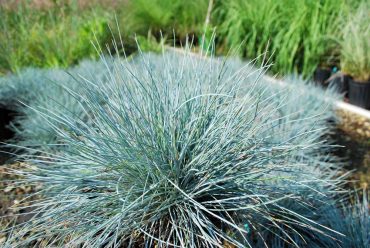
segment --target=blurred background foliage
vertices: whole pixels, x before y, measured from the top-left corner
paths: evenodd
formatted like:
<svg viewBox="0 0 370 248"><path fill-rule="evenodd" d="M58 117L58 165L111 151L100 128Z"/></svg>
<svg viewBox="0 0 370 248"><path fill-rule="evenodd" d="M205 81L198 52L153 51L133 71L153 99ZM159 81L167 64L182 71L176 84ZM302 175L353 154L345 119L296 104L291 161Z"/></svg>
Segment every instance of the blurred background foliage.
<svg viewBox="0 0 370 248"><path fill-rule="evenodd" d="M0 72L18 71L22 67L32 66L41 67L65 67L75 64L83 58L94 58L98 55L90 41L95 41L104 47L108 46L114 52L112 38L119 39L120 33L126 46L126 53L132 53L136 48L137 39L145 50L158 50L158 43L163 42L180 46L185 43L187 37L193 40L194 45L199 45L203 34L215 30L217 53L226 55L230 50L247 59L252 59L268 50L273 64L272 73L283 75L294 73L300 73L309 78L317 67L339 67L340 47L344 18L347 22L349 17L363 1L355 0L325 0L321 1L301 0L262 1L250 0L211 1L207 0L135 0L108 0L98 1L76 0L28 0L26 1L0 1ZM260 57L257 62L262 63L264 58Z"/></svg>

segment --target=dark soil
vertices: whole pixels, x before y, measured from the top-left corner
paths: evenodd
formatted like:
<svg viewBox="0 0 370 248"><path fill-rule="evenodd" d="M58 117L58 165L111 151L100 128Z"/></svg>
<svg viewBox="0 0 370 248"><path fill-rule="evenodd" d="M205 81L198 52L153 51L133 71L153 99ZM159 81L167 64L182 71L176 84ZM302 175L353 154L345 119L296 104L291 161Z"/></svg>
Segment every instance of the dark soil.
<svg viewBox="0 0 370 248"><path fill-rule="evenodd" d="M10 122L13 120L16 115L16 112L12 111L0 106L0 164L4 164L10 157L9 152L11 151L10 150L4 147L4 142L5 143L14 136L14 133L9 127Z"/></svg>

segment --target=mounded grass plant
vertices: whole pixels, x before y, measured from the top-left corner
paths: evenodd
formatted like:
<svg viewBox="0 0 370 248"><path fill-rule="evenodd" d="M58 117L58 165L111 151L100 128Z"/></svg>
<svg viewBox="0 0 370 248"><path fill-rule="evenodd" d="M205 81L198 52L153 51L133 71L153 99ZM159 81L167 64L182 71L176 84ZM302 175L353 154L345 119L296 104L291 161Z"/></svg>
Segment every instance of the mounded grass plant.
<svg viewBox="0 0 370 248"><path fill-rule="evenodd" d="M63 147L58 145L58 138L52 126L58 124L52 116L45 117L42 111L49 111L56 113L66 111L71 114L81 117L85 116L83 107L74 96L68 93L70 91L76 91L79 86L73 78L84 74L84 78L95 81L99 81L103 84L106 79L104 76L105 68L111 65L113 61L107 59L105 65L103 62L85 61L74 67L67 70L57 69L48 69L28 68L23 70L17 74L2 78L0 83L1 87L0 96L0 104L18 113L9 127L14 131L15 137L9 142L13 148L17 148L27 147L45 151L49 149L59 150ZM32 152L31 148L23 151ZM53 149L51 144L55 145Z"/></svg>
<svg viewBox="0 0 370 248"><path fill-rule="evenodd" d="M370 28L368 24L370 21L370 4L365 1L361 1L361 3L353 13L342 20L343 26L341 37L339 41L341 49L341 67L343 72L347 73L359 81L365 81L370 80Z"/></svg>
<svg viewBox="0 0 370 248"><path fill-rule="evenodd" d="M300 247L354 247L365 248L369 247L370 238L369 231L370 227L368 202L366 192L365 193L362 201L357 198L353 204L348 204L349 200L343 201L342 206L334 205L336 206L323 207L318 214L321 223L338 231L338 234L334 235L337 240L336 244L332 243L330 238L322 238L319 243L315 240L308 240L308 242L301 242L300 238L296 235L295 239L298 243ZM286 247L286 243L278 236L273 236L271 239L271 247ZM265 244L261 243L256 246L261 247Z"/></svg>
<svg viewBox="0 0 370 248"><path fill-rule="evenodd" d="M355 247L364 248L369 247L370 241L370 217L368 197L369 193L365 190L364 190L361 198L358 193L350 195L352 204L348 204L345 200L337 209L333 208L330 208L323 212L323 218L326 222L328 226L330 226L345 235L337 237L341 241L342 247Z"/></svg>
<svg viewBox="0 0 370 248"><path fill-rule="evenodd" d="M40 126L49 126L63 150L38 148L39 152L32 152L18 158L30 166L27 170L16 172L23 176L25 184L42 185L40 200L33 202L35 216L32 220L15 228L7 243L14 246L46 244L50 246L72 245L117 247L121 245L127 247L138 245L165 247L221 247L226 244L253 247L257 244L271 245L271 236L276 237L282 242L296 247L306 242L336 245L337 231L321 224L317 211L324 206L336 204L335 197L342 183L335 160L326 155L331 149L322 138L329 125L327 121L332 115L330 103L309 92L318 92L314 86L302 83L282 91L261 79L266 68L254 69L237 61L198 58L186 53L182 55L166 52L160 55L142 54L132 61L118 60L112 63L102 56L103 80L91 77L97 70L93 67L73 77L74 83L65 85L66 94L82 108L83 116L74 113L74 107L66 104L54 86L50 88L56 104L48 107L31 100L32 110L41 116Z"/></svg>

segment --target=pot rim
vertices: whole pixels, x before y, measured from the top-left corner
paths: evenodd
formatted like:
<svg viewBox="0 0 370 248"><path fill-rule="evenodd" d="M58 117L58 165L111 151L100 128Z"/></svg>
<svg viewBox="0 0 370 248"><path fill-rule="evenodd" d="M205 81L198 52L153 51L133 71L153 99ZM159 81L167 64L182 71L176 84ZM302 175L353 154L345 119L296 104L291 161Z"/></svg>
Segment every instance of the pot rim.
<svg viewBox="0 0 370 248"><path fill-rule="evenodd" d="M360 85L370 85L370 80L364 81L362 81L356 80L351 77L349 80L349 83Z"/></svg>

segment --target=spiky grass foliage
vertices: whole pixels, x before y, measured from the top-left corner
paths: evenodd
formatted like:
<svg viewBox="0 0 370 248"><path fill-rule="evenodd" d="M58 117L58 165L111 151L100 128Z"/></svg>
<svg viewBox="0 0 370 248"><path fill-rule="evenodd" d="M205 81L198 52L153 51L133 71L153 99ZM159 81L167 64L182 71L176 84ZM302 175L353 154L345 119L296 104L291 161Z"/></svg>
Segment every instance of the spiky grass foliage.
<svg viewBox="0 0 370 248"><path fill-rule="evenodd" d="M214 14L215 23L218 25L218 31L225 40L228 47L236 47L245 41L245 46L239 50L240 54L249 58L255 58L267 49L274 51L273 56L274 66L272 70L283 75L300 72L306 77L311 76L315 68L322 62L327 62L329 56L335 46L335 42L331 41L331 36L338 34L338 18L341 14L346 1L326 0L328 1L292 0L275 1L271 0L263 1L254 0L250 1L240 0L234 0L230 1L220 1L216 6Z"/></svg>
<svg viewBox="0 0 370 248"><path fill-rule="evenodd" d="M361 3L357 10L349 16L343 19L343 23L344 27L342 31L342 37L340 41L341 49L341 64L342 70L352 76L356 79L360 81L366 81L370 79L370 27L368 24L370 21L370 6L369 2L365 1L361 1Z"/></svg>
<svg viewBox="0 0 370 248"><path fill-rule="evenodd" d="M68 92L81 104L90 121L65 111L52 109L36 108L50 125L66 149L60 152L28 157L29 170L22 171L26 184L43 184L42 199L33 203L35 215L33 220L21 226L7 242L16 246L37 244L42 240L50 246L66 245L96 247L102 246L111 247L139 245L165 247L221 247L226 242L239 246L252 246L257 242L268 242L269 235L277 234L286 243L298 246L297 237L302 241L325 235L330 236L336 233L314 221L315 209L330 200L340 180L335 179L336 169L322 154L327 151L327 146L319 142L326 117L330 116L327 103L322 100L320 104L306 101L304 108L291 112L292 104L296 104L292 98L302 89L273 90L270 85L259 81L263 68L251 73L248 69L221 61L207 60L186 54L182 55L166 53L160 56L150 55L142 56L130 63L122 61L107 69L108 82L104 83L79 77L77 89ZM299 122L300 126L289 124Z"/></svg>
<svg viewBox="0 0 370 248"><path fill-rule="evenodd" d="M327 209L326 211L323 211L323 221L321 222L326 222L327 225L332 227L344 234L343 236L338 236L339 241L340 240L342 247L351 247L368 248L370 245L370 221L368 197L368 193L364 190L361 201L360 196L356 193L351 196L353 203L348 205L348 201L344 201L341 206L334 208Z"/></svg>
<svg viewBox="0 0 370 248"><path fill-rule="evenodd" d="M104 74L106 66L111 65L113 61L105 60L109 65L102 62L83 61L77 66L68 70L52 69L49 70L28 68L18 74L2 78L0 94L0 104L17 112L17 116L12 122L10 126L15 134L14 139L8 142L13 144L13 148L26 146L46 150L51 148L51 144L58 145L58 141L57 136L50 123L57 125L51 118L46 118L35 108L56 113L63 111L67 111L83 118L84 114L83 107L68 91L75 91L79 86L73 78L83 74L86 79L104 83ZM56 147L53 149L61 149L61 147Z"/></svg>
<svg viewBox="0 0 370 248"><path fill-rule="evenodd" d="M370 243L370 221L368 199L367 192L364 190L362 202L357 193L353 195L351 194L349 198L343 198L334 205L325 205L318 211L317 216L318 222L339 232L334 236L337 242L333 244L333 240L328 238L323 237L317 240L308 240L308 243L302 243L298 238L296 239L299 243L301 247L344 247L368 248ZM276 237L271 237L271 247L285 247L284 243L280 238L275 236Z"/></svg>
<svg viewBox="0 0 370 248"><path fill-rule="evenodd" d="M362 202L357 195L354 206L343 206L343 213L344 213L343 217L345 221L344 224L345 227L341 229L346 236L343 240L344 247L354 247L365 248L370 246L370 218L368 197L367 192L364 192ZM335 228L339 228L336 225Z"/></svg>

